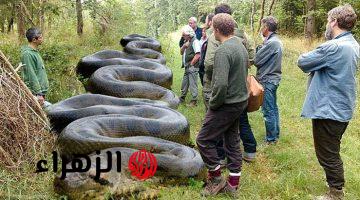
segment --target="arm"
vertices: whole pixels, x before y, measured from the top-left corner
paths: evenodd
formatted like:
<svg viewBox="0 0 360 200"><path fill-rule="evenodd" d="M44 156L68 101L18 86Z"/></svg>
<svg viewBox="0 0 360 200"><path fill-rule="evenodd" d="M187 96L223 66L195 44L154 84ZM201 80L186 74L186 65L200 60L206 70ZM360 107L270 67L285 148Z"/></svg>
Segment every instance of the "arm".
<svg viewBox="0 0 360 200"><path fill-rule="evenodd" d="M35 63L30 54L26 54L26 53L22 55L21 60L21 62L26 66L23 66L23 79L26 84L33 93L34 94L36 95L41 93L41 89L40 84L35 72L36 63Z"/></svg>
<svg viewBox="0 0 360 200"><path fill-rule="evenodd" d="M324 43L326 44L320 46L314 50L299 56L298 63L299 68L304 72L307 73L319 70L323 68L328 67L328 60L331 56L332 54L336 53L337 49L337 45L336 44L332 44Z"/></svg>
<svg viewBox="0 0 360 200"><path fill-rule="evenodd" d="M205 59L204 63L206 67L215 65L214 64L214 60L215 52L218 46L219 46L219 42L216 41L214 34L213 34L209 37L208 41L207 50L205 57Z"/></svg>
<svg viewBox="0 0 360 200"><path fill-rule="evenodd" d="M273 55L277 53L279 48L277 44L274 42L269 42L269 43L262 46L258 51L255 56L254 63L254 64L257 68L261 68L267 61L273 57Z"/></svg>
<svg viewBox="0 0 360 200"><path fill-rule="evenodd" d="M249 68L252 64L253 65L254 62L255 52L254 48L252 47L249 40L248 39L247 35L244 33L243 35L242 42L246 49L248 53L249 59Z"/></svg>
<svg viewBox="0 0 360 200"><path fill-rule="evenodd" d="M187 43L184 43L182 47L180 49L180 54L183 55L186 48L188 48L189 43L188 45L188 43L190 42L185 42Z"/></svg>
<svg viewBox="0 0 360 200"><path fill-rule="evenodd" d="M179 42L179 47L181 48L185 42L183 37L182 36Z"/></svg>
<svg viewBox="0 0 360 200"><path fill-rule="evenodd" d="M193 47L195 53L196 53L194 57L191 62L191 65L194 65L199 61L200 57L201 48L200 41L198 40L194 40L192 47Z"/></svg>
<svg viewBox="0 0 360 200"><path fill-rule="evenodd" d="M212 79L213 81L212 94L210 99L209 102L210 109L211 109L215 110L224 104L227 92L228 82L228 77L230 66L230 64L226 54L222 53L217 53L215 56L215 60Z"/></svg>
<svg viewBox="0 0 360 200"><path fill-rule="evenodd" d="M199 60L200 58L200 53L196 53L194 57L191 62L191 65L195 65Z"/></svg>

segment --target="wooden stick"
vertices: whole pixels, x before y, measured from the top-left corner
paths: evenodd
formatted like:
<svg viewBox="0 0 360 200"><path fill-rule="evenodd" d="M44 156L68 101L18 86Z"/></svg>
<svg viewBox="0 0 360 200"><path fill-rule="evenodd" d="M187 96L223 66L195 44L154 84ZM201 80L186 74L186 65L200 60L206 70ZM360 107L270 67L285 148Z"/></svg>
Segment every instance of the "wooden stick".
<svg viewBox="0 0 360 200"><path fill-rule="evenodd" d="M34 103L35 107L34 109L40 116L43 120L47 122L48 121L45 113L39 103L35 98L34 96L22 80L19 76L14 69L12 65L8 60L1 50L0 51L0 59L5 63L3 66L8 70L10 70L6 72L10 74L21 86L26 95L27 95L32 103Z"/></svg>

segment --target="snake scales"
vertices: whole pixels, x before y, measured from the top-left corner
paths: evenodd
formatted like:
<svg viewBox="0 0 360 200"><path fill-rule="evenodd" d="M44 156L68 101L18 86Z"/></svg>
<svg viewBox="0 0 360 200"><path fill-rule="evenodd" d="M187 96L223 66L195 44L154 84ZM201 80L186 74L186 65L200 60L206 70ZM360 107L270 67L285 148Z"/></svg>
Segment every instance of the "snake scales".
<svg viewBox="0 0 360 200"><path fill-rule="evenodd" d="M112 50L104 50L82 58L78 64L76 71L82 78L88 78L86 89L93 94L84 94L73 97L52 105L48 110L48 115L55 131L59 133L57 142L61 155L69 158L76 154L91 154L90 158L94 160L94 151L101 150L100 156L105 158L105 150L113 152L117 150L122 153L121 165L125 167L131 152L142 149L152 150L158 162L158 174L181 177L195 176L203 169L203 162L198 152L184 145L189 142L189 124L184 116L172 108L177 108L179 101L175 94L170 90L172 83L172 71L165 66L165 59L161 52L161 44L154 39L136 34L132 34L121 39L120 43L124 48L124 52ZM106 191L110 190L114 194L121 194L119 187L135 182L124 173L117 173L113 169L109 172L102 174L101 181L93 179L94 168L93 164L88 172L77 172L69 174L65 180L55 179L55 190L62 194L66 194L75 199L90 199L89 191L95 191L95 194L101 195L105 187L110 187Z"/></svg>

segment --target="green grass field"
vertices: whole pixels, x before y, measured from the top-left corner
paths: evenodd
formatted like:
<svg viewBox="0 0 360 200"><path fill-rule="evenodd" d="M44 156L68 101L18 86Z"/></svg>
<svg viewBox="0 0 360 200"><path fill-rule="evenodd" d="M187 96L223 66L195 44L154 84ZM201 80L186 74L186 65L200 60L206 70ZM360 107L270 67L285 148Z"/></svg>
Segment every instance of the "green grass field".
<svg viewBox="0 0 360 200"><path fill-rule="evenodd" d="M307 75L303 73L296 65L299 54L306 51L305 42L299 39L283 38L284 45L283 68L283 77L278 92L278 103L280 112L281 130L280 142L276 145L268 146L264 143L265 130L261 111L249 114L250 123L258 143L256 162L251 164L244 163L241 180L241 186L239 191L240 199L312 199L313 195L319 195L326 191L326 186L324 173L316 159L313 144L310 120L299 118L306 90ZM30 170L27 176L15 178L9 169L0 169L0 198L9 199L58 199L59 197L53 192L52 187L53 173L36 175ZM358 105L355 115L344 136L342 142L341 154L344 162L346 183L345 192L345 198L351 200L360 199L360 110ZM174 83L172 88L179 96L183 70L180 63L181 59L179 54L178 43L179 34L172 34L168 37L161 39L164 53L167 59L167 64L173 71ZM160 190L161 199L181 200L186 199L201 199L202 181L190 179L188 185L172 185ZM196 136L200 129L202 120L205 114L201 94L196 108L188 108L181 104L178 110L186 116L191 125L191 139L194 144ZM231 199L226 196L220 195L209 199ZM254 69L250 69L251 74L255 73ZM199 83L199 95L202 88Z"/></svg>

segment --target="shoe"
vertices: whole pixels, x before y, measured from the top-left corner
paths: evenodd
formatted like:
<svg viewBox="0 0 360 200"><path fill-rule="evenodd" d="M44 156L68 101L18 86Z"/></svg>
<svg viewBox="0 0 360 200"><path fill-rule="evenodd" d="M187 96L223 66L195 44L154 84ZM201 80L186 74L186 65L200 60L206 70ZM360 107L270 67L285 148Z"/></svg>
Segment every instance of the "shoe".
<svg viewBox="0 0 360 200"><path fill-rule="evenodd" d="M315 197L315 200L343 200L344 198L344 194L343 190L339 190L335 188L330 187L328 192L325 195L321 196Z"/></svg>
<svg viewBox="0 0 360 200"><path fill-rule="evenodd" d="M255 162L255 157L256 153L248 153L244 152L242 156L242 159L246 162L250 163Z"/></svg>
<svg viewBox="0 0 360 200"><path fill-rule="evenodd" d="M238 199L238 194L237 189L238 191L238 186L232 186L228 183L230 182L227 182L225 187L221 190L221 193L223 193L227 195L228 195L234 199Z"/></svg>
<svg viewBox="0 0 360 200"><path fill-rule="evenodd" d="M205 187L201 194L201 195L206 197L207 196L212 196L216 195L226 186L227 182L222 176L218 176L220 177L216 177L208 179Z"/></svg>
<svg viewBox="0 0 360 200"><path fill-rule="evenodd" d="M180 103L184 103L185 102L185 98L180 97L179 100Z"/></svg>
<svg viewBox="0 0 360 200"><path fill-rule="evenodd" d="M186 105L189 107L196 107L197 105L197 101L193 100L191 100L189 104Z"/></svg>
<svg viewBox="0 0 360 200"><path fill-rule="evenodd" d="M279 142L276 140L274 141L266 141L266 144L269 145L275 145Z"/></svg>
<svg viewBox="0 0 360 200"><path fill-rule="evenodd" d="M223 169L227 167L227 160L225 159L221 160L220 161L220 168Z"/></svg>

